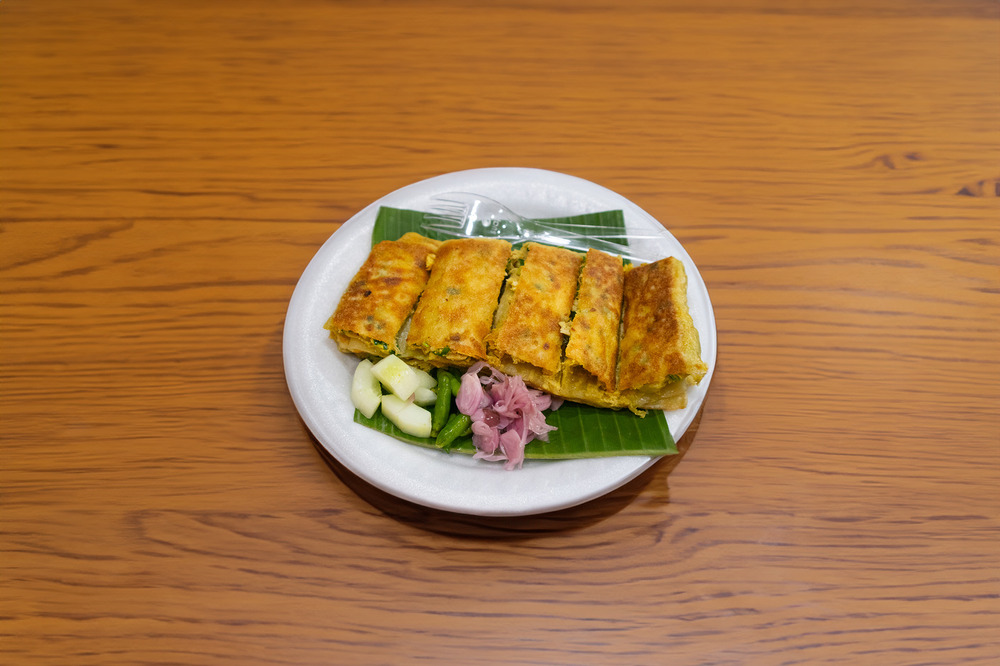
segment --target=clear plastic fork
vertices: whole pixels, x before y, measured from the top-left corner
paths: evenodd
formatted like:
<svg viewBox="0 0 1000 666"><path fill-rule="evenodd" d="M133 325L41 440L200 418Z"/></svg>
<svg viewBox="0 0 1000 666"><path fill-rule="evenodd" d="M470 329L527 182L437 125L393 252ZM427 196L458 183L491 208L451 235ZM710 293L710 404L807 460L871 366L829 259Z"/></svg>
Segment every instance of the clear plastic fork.
<svg viewBox="0 0 1000 666"><path fill-rule="evenodd" d="M511 241L534 241L581 251L593 248L622 257L634 263L644 263L652 260L627 245L627 241L658 238L654 235L629 233L603 232L593 235L594 227L585 224L575 225L571 224L549 225L542 221L526 218L514 212L506 205L482 195L463 192L452 192L435 196L430 212L425 215L424 228L448 234L500 238ZM573 231L577 226L582 232ZM581 233L587 229L592 233Z"/></svg>

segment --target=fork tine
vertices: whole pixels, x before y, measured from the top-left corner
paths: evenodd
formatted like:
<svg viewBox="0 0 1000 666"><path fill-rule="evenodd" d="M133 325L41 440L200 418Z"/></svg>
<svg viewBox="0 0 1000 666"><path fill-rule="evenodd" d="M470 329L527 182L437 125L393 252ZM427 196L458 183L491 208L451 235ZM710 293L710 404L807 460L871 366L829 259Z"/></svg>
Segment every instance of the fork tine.
<svg viewBox="0 0 1000 666"><path fill-rule="evenodd" d="M467 216L467 212L465 210L437 207L433 207L431 212L437 215L450 217L457 219L463 219Z"/></svg>
<svg viewBox="0 0 1000 666"><path fill-rule="evenodd" d="M436 201L441 202L445 202L460 205L464 207L468 205L467 201L462 199L454 198L450 196L446 195L437 195L432 198Z"/></svg>
<svg viewBox="0 0 1000 666"><path fill-rule="evenodd" d="M462 212L462 214L467 214L475 204L475 199L470 200L467 196L475 196L456 192L436 195L432 198L440 206L445 206Z"/></svg>
<svg viewBox="0 0 1000 666"><path fill-rule="evenodd" d="M450 214L465 215L469 209L468 206L460 202L442 201L435 202L431 207L432 211L442 211Z"/></svg>
<svg viewBox="0 0 1000 666"><path fill-rule="evenodd" d="M462 228L461 220L450 217L444 217L425 214L424 218L425 222L424 226L429 229L440 231L454 231Z"/></svg>

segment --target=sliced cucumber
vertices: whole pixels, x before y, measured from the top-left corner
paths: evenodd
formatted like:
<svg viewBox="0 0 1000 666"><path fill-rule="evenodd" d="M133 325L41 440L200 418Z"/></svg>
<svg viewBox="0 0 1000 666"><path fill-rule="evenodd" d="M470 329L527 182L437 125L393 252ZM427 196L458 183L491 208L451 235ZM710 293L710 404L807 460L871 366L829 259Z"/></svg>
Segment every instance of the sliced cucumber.
<svg viewBox="0 0 1000 666"><path fill-rule="evenodd" d="M420 385L420 381L416 371L395 355L391 355L382 359L371 368L372 374L393 394L402 400L408 400Z"/></svg>
<svg viewBox="0 0 1000 666"><path fill-rule="evenodd" d="M353 404L365 417L371 419L381 402L382 393L379 381L372 373L373 364L367 359L361 361L354 372L351 389L351 399Z"/></svg>
<svg viewBox="0 0 1000 666"><path fill-rule="evenodd" d="M434 390L420 386L415 390L413 397L413 402L418 405L423 406L433 405L437 399L437 395Z"/></svg>
<svg viewBox="0 0 1000 666"><path fill-rule="evenodd" d="M417 374L420 386L429 389L434 389L437 384L436 378L429 373L418 368L413 368L414 372Z"/></svg>
<svg viewBox="0 0 1000 666"><path fill-rule="evenodd" d="M392 394L387 394L382 397L382 412L389 420L405 433L418 437L429 437L431 432L431 412L416 404L405 401Z"/></svg>

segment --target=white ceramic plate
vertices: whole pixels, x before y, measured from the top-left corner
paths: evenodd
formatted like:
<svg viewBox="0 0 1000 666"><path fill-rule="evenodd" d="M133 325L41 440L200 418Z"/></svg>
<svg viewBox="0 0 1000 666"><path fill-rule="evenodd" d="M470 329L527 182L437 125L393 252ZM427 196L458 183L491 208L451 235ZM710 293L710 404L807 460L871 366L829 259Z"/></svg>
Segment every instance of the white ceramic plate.
<svg viewBox="0 0 1000 666"><path fill-rule="evenodd" d="M526 461L521 470L505 471L502 464L473 460L471 456L448 454L403 443L354 423L348 387L358 359L338 351L323 326L370 250L371 232L380 206L428 211L433 196L450 191L474 192L496 198L524 216L555 217L622 209L628 231L656 236L644 242L644 250L653 249L659 257L674 256L684 261L689 281L689 309L700 335L703 356L709 373L698 386L689 389L688 408L665 413L672 435L679 441L699 410L713 375L717 348L715 319L706 285L685 249L657 221L626 198L593 183L557 172L520 168L488 168L451 173L415 183L375 201L340 227L318 251L303 273L290 300L284 328L283 355L287 382L298 412L319 442L344 466L364 480L393 495L429 507L461 513L488 516L530 515L574 506L603 495L633 479L656 461L650 457L620 457L558 461Z"/></svg>

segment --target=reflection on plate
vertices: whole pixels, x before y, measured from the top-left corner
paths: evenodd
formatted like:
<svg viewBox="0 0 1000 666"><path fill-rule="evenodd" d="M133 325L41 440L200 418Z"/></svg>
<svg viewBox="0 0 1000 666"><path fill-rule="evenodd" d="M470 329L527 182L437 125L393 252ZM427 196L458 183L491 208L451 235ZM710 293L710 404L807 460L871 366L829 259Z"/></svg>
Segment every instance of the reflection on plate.
<svg viewBox="0 0 1000 666"><path fill-rule="evenodd" d="M554 217L622 209L628 231L657 235L645 244L654 246L657 256L674 256L683 261L689 278L689 308L700 335L703 357L710 370L699 385L689 390L688 408L665 413L673 437L678 441L699 411L714 372L717 345L715 319L707 290L698 270L682 246L657 221L628 200L603 187L575 177L544 170L516 168L490 168L446 174L402 188L369 205L339 228L315 254L296 286L286 314L283 349L286 378L294 403L307 426L323 447L346 468L369 483L393 495L426 506L454 512L487 516L529 515L573 506L600 496L630 481L656 461L648 457L626 457L557 461L527 461L521 470L508 472L500 465L405 444L354 423L348 386L357 358L339 352L323 327L347 285L369 253L372 228L380 206L427 210L433 196L450 191L471 191L500 199L525 216Z"/></svg>

